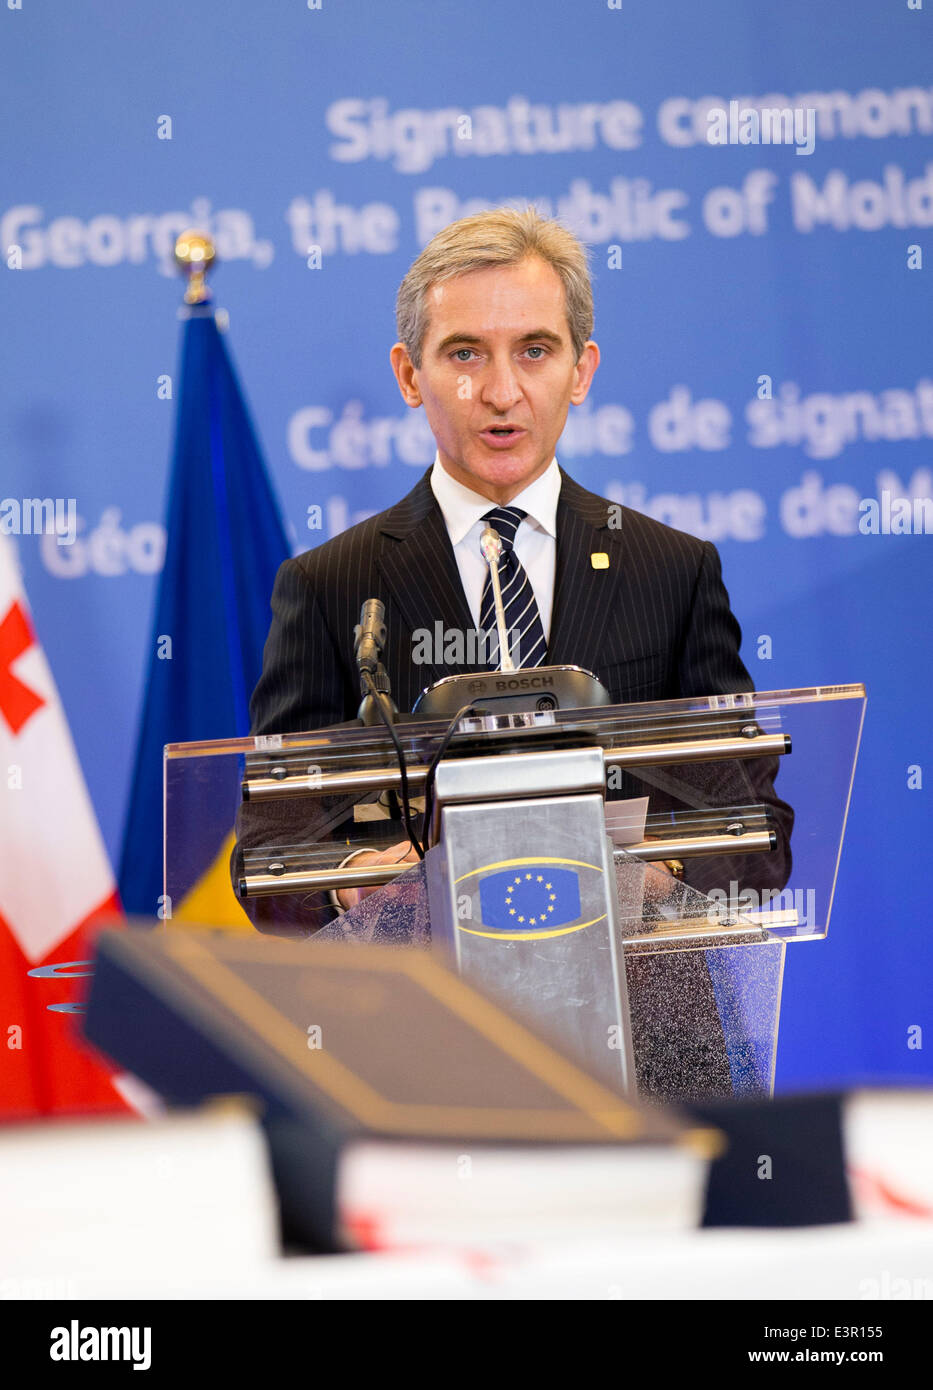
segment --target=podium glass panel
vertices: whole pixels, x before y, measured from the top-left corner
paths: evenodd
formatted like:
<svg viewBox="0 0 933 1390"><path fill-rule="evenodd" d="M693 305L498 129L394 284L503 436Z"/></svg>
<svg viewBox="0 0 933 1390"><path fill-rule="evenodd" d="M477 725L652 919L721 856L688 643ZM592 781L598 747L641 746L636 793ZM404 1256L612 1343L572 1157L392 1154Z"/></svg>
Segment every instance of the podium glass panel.
<svg viewBox="0 0 933 1390"><path fill-rule="evenodd" d="M510 838L539 853L534 826L543 825L541 796L567 811L575 794L574 767L587 765L590 794L604 796L611 823L588 829L592 851L578 861L612 866L611 942L623 961L639 1087L656 1096L768 1091L772 1085L784 949L788 942L821 939L828 929L865 704L864 687L851 685L587 709L466 717L451 735L446 720L407 720L394 727L405 757L414 824L435 863L465 804L479 794L457 788L485 784L485 806L509 810L481 858L483 870L507 861ZM347 860L361 849L385 850L405 841L396 750L386 729L355 724L296 734L165 747L165 919L169 930L207 925L309 938L387 940L423 947L432 943L456 950L459 931L502 942L508 934L476 918L489 910L479 878L470 890L471 927L428 911L424 865L355 866ZM354 885L380 888L345 917L333 906L332 889ZM527 793L533 765L555 780ZM430 763L444 746L437 779ZM432 809L424 825L425 795Z"/></svg>

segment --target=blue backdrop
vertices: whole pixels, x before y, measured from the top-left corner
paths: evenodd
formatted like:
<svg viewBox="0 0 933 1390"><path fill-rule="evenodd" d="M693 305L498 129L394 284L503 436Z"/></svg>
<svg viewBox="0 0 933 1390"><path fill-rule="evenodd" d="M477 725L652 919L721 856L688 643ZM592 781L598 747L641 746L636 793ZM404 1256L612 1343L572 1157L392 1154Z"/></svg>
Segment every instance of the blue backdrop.
<svg viewBox="0 0 933 1390"><path fill-rule="evenodd" d="M829 942L790 950L779 1066L780 1085L872 1074L928 1075L930 1050L908 1046L909 1030L928 1022L933 945L927 904L930 776L930 538L915 507L912 533L872 534L859 529L861 499L932 497L933 3L914 0L737 0L462 2L345 0L126 5L125 0L29 1L0 13L2 130L1 497L74 497L79 529L74 546L28 535L18 542L36 621L57 678L110 851L118 859L148 658L176 393L179 290L167 261L178 230L208 224L224 257L213 283L230 317L230 341L296 549L314 544L404 494L433 456L424 422L404 408L388 368L395 289L412 257L440 225L483 204L533 199L577 228L593 247L600 368L588 406L575 416L558 456L583 485L716 541L745 638L743 654L760 689L865 680L870 706ZM816 113L794 143L710 143L709 105L742 108L780 106Z"/></svg>

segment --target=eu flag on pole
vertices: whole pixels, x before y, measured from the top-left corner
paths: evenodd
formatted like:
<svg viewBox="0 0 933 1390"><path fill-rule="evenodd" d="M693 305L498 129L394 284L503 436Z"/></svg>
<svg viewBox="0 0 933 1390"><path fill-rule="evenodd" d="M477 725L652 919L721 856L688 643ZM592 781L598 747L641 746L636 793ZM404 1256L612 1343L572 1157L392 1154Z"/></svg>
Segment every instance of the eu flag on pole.
<svg viewBox="0 0 933 1390"><path fill-rule="evenodd" d="M290 554L278 508L235 372L210 303L191 306L184 329L178 417L169 492L167 552L159 589L140 735L119 876L120 894L126 911L152 916L158 913L163 892L162 825L163 799L163 748L166 743L248 735L248 699L261 671L263 648L269 622L269 600L278 566ZM199 842L196 818L186 856L186 890L194 891L212 869L229 897L229 879L217 870L227 842Z"/></svg>

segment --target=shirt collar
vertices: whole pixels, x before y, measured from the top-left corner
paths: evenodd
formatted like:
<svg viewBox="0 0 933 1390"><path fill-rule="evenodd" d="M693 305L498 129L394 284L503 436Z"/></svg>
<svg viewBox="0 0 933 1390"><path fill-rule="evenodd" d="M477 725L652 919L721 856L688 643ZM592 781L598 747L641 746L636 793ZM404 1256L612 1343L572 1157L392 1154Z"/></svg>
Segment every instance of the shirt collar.
<svg viewBox="0 0 933 1390"><path fill-rule="evenodd" d="M459 544L479 520L496 504L489 499L471 490L447 473L436 454L430 477L431 488L444 517L452 545ZM547 469L521 492L512 499L508 505L520 507L535 522L551 536L556 538L556 514L561 485L561 478L557 460L553 458Z"/></svg>

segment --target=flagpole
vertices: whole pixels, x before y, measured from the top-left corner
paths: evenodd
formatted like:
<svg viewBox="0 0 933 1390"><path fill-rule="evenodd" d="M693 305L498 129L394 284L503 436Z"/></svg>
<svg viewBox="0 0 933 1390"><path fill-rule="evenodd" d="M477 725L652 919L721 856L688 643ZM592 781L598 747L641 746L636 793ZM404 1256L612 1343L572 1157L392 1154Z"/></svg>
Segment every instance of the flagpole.
<svg viewBox="0 0 933 1390"><path fill-rule="evenodd" d="M213 240L204 230L189 227L175 240L174 261L186 284L179 317L184 319L176 424L168 488L165 562L158 584L142 713L121 857L120 886L126 908L138 916L184 920L189 897L215 922L248 923L230 887L224 864L231 827L196 814L186 827L185 872L166 876L163 849L163 807L174 795L165 777L165 744L249 734L249 696L261 673L263 648L269 625L269 596L289 549L277 502L234 366L221 336L224 329L206 277L220 259ZM173 825L183 815L176 795Z"/></svg>

